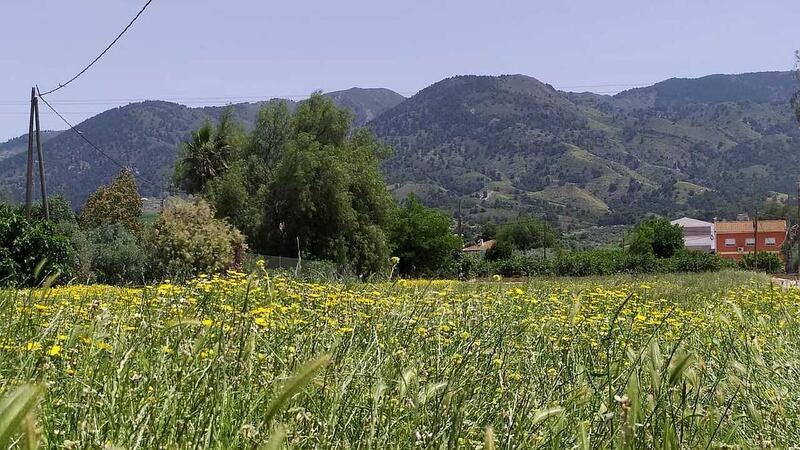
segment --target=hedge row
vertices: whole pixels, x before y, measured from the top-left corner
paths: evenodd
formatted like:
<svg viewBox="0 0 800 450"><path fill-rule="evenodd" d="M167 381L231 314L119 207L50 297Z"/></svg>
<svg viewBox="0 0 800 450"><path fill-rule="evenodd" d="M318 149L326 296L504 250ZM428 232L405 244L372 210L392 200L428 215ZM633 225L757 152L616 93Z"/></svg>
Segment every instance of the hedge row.
<svg viewBox="0 0 800 450"><path fill-rule="evenodd" d="M515 252L511 257L497 261L489 261L477 255L465 255L461 261L461 277L465 279L484 278L496 274L506 277L523 276L593 276L617 274L691 272L708 272L736 266L732 262L721 258L716 255L699 252L683 251L670 258L658 258L650 254L635 254L619 249L606 249L564 253L545 260L541 256Z"/></svg>

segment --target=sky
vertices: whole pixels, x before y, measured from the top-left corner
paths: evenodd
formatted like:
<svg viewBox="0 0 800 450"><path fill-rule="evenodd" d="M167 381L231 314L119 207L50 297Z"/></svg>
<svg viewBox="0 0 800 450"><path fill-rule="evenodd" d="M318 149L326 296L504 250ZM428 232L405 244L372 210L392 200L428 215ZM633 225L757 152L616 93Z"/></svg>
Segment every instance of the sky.
<svg viewBox="0 0 800 450"><path fill-rule="evenodd" d="M155 0L129 31L96 65L73 83L47 98L74 124L110 108L145 99L165 99L193 106L283 97L301 98L316 90L331 91L354 87L386 87L408 96L445 77L464 74L526 74L565 90L609 93L674 77L697 77L710 74L793 69L794 51L800 47L800 1L796 0L550 0L483 0L325 1L215 0ZM30 87L36 83L44 91L66 81L88 64L124 27L147 0L1 0L0 13L0 142L27 132ZM42 107L42 128L64 129L62 121Z"/></svg>

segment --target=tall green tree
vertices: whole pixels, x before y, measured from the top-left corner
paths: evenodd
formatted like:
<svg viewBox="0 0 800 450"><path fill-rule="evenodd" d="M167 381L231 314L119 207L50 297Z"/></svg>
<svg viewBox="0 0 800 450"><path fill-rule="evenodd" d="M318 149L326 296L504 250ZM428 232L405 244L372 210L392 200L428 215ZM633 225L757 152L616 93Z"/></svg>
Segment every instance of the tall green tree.
<svg viewBox="0 0 800 450"><path fill-rule="evenodd" d="M298 249L313 257L332 260L349 266L352 270L362 274L376 271L387 264L389 253L384 229L388 226L393 202L378 167L379 160L388 154L387 148L366 129L360 129L350 134L351 116L348 111L337 108L331 100L317 93L298 107L292 121L291 136L279 151L271 182L267 190L267 203L261 223L262 235L265 239L263 247L272 252L284 255L294 255Z"/></svg>
<svg viewBox="0 0 800 450"><path fill-rule="evenodd" d="M390 233L393 255L400 258L398 269L403 275L430 276L435 276L447 271L454 261L454 257L462 248L461 238L455 235L452 229L452 219L446 215L440 212L422 205L412 193L397 212L397 216L393 222Z"/></svg>
<svg viewBox="0 0 800 450"><path fill-rule="evenodd" d="M179 162L181 178L192 182L183 184L187 191L200 193L212 203L218 216L225 218L245 233L250 247L262 254L294 256L300 251L304 256L335 261L361 274L373 272L386 265L389 257L386 231L394 204L378 167L378 162L389 154L388 148L382 144L366 129L353 130L351 113L335 106L332 100L315 92L292 113L284 102L271 102L262 109L253 129L241 144L234 144L224 169L213 173L189 157L193 153L185 149ZM199 141L212 142L215 132L201 129L196 132ZM209 148L212 144L197 144L186 148Z"/></svg>

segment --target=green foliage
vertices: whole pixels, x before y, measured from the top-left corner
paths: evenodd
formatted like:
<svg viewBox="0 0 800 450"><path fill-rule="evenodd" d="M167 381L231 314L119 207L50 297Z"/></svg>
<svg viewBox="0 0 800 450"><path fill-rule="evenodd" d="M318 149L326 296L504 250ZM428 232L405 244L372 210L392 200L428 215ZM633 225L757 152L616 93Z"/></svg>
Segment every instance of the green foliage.
<svg viewBox="0 0 800 450"><path fill-rule="evenodd" d="M151 241L155 268L161 276L183 277L203 272L208 273L221 272L235 267L243 261L245 248L244 239L240 232L224 221L216 218L210 205L201 199L192 203L176 200L156 218L153 227Z"/></svg>
<svg viewBox="0 0 800 450"><path fill-rule="evenodd" d="M48 199L49 212L50 220L55 223L74 223L76 220L76 216L71 204L67 198L63 194L59 194ZM31 215L39 220L44 220L44 209L42 204L39 202L33 205L31 211Z"/></svg>
<svg viewBox="0 0 800 450"><path fill-rule="evenodd" d="M99 282L110 284L123 284L127 283L142 284L146 281L148 271L149 257L145 249L141 246L137 237L122 224L109 224L90 230L88 234L88 239L91 245L92 257L91 267L94 275Z"/></svg>
<svg viewBox="0 0 800 450"><path fill-rule="evenodd" d="M465 278L483 277L493 273L507 277L532 276L565 276L570 277L603 276L619 274L628 274L706 272L712 272L732 267L729 262L713 254L691 251L682 251L675 254L670 258L659 258L651 253L634 253L620 249L597 249L584 251L560 252L555 257L547 259L529 253L516 251L508 257L495 261L484 260L482 264L470 258L463 258L461 264L461 272Z"/></svg>
<svg viewBox="0 0 800 450"><path fill-rule="evenodd" d="M476 254L463 254L458 262L459 264L459 278L466 280L480 278L486 278L493 274L493 265L487 259L480 255Z"/></svg>
<svg viewBox="0 0 800 450"><path fill-rule="evenodd" d="M499 226L496 237L498 244L503 243L516 249L524 251L539 248L552 248L558 246L559 233L545 221L524 216L520 216L522 217L511 223Z"/></svg>
<svg viewBox="0 0 800 450"><path fill-rule="evenodd" d="M451 231L452 221L447 215L426 207L413 195L409 196L399 210L390 230L390 239L393 245L392 254L400 258L398 269L402 275L440 275L449 271L454 261L454 257L462 248L462 240Z"/></svg>
<svg viewBox="0 0 800 450"><path fill-rule="evenodd" d="M285 102L268 103L260 112L254 128L239 148L229 150L225 170L207 170L185 157L180 169L183 179L203 180L202 193L214 206L218 217L225 218L246 234L250 247L262 254L295 257L299 253L313 259L335 261L342 269L364 274L378 272L386 267L389 255L385 232L394 204L378 167L379 159L388 155L388 149L366 129L351 130L352 117L348 111L337 108L332 100L316 92L292 114ZM217 132L201 128L195 137L211 144L189 146L201 148L212 147ZM200 192L200 184L185 184L190 191Z"/></svg>
<svg viewBox="0 0 800 450"><path fill-rule="evenodd" d="M8 206L0 205L0 285L34 285L50 275L58 273L69 277L71 267L72 251L68 237L57 232L52 223L33 219L27 221L22 213Z"/></svg>
<svg viewBox="0 0 800 450"><path fill-rule="evenodd" d="M142 213L142 200L139 194L134 175L128 170L124 168L110 185L101 187L89 197L79 216L79 221L84 228L94 228L111 224L122 224L134 233L140 232L142 227L139 219Z"/></svg>
<svg viewBox="0 0 800 450"><path fill-rule="evenodd" d="M726 263L726 260L714 254L698 251L683 250L672 256L670 260L670 270L676 272L711 272L720 270L724 268L730 268L730 264Z"/></svg>
<svg viewBox="0 0 800 450"><path fill-rule="evenodd" d="M493 222L486 222L481 228L480 235L482 239L486 241L488 240L495 239L498 230L498 226Z"/></svg>
<svg viewBox="0 0 800 450"><path fill-rule="evenodd" d="M743 255L742 259L739 263L739 267L748 270L764 271L769 274L780 273L784 271L784 264L777 253L764 252L760 251L755 255L752 253L747 253Z"/></svg>
<svg viewBox="0 0 800 450"><path fill-rule="evenodd" d="M191 194L205 193L207 183L216 177L222 176L227 171L229 162L233 156L234 149L233 144L235 131L235 124L232 119L232 113L230 109L226 109L215 128L208 119L199 129L191 133L191 139L187 142L183 143L179 151L179 156L174 169L174 179L178 187Z"/></svg>
<svg viewBox="0 0 800 450"><path fill-rule="evenodd" d="M676 224L671 224L667 219L652 219L638 225L634 232L630 247L630 252L637 254L651 254L661 258L669 258L684 248L683 236L681 227Z"/></svg>
<svg viewBox="0 0 800 450"><path fill-rule="evenodd" d="M485 256L487 260L493 261L510 258L514 251L514 247L509 240L504 239L496 241L493 247L486 251Z"/></svg>

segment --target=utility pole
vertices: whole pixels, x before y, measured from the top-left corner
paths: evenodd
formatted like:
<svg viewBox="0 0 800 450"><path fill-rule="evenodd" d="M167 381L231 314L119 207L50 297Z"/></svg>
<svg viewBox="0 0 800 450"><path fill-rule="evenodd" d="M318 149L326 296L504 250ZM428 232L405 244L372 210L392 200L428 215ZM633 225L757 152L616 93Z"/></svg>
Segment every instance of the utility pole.
<svg viewBox="0 0 800 450"><path fill-rule="evenodd" d="M758 236L758 212L757 207L755 211L754 222L754 266L755 270L758 270L758 256L757 252Z"/></svg>
<svg viewBox="0 0 800 450"><path fill-rule="evenodd" d="M49 205L47 197L46 185L42 147L38 103L38 99L36 91L36 87L31 87L31 102L28 139L28 154L26 172L26 199L25 210L27 219L31 219L31 212L33 197L33 142L35 137L36 143L42 200L45 219L49 221Z"/></svg>
<svg viewBox="0 0 800 450"><path fill-rule="evenodd" d="M33 187L33 161L34 117L35 100L36 96L35 88L32 88L31 95L31 102L29 126L28 141L27 166L26 171L26 202L25 206L26 216L27 220L31 218L32 195Z"/></svg>
<svg viewBox="0 0 800 450"><path fill-rule="evenodd" d="M40 181L41 194L45 220L49 221L50 217L49 210L49 205L46 186L45 173L45 169L42 149L41 134L39 115L39 110L38 97L34 97L35 122L36 136L36 141Z"/></svg>
<svg viewBox="0 0 800 450"><path fill-rule="evenodd" d="M458 232L459 236L463 238L463 228L462 207L462 202L461 198L459 198L458 203Z"/></svg>

